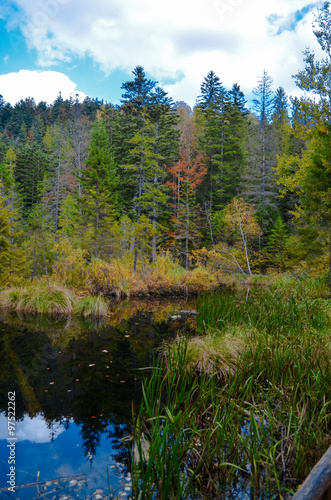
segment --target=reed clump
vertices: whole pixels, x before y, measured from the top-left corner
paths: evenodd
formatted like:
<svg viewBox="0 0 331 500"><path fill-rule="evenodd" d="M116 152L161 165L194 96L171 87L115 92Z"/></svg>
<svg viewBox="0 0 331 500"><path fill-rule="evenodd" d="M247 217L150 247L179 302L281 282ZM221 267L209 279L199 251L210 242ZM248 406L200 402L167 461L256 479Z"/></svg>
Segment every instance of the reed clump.
<svg viewBox="0 0 331 500"><path fill-rule="evenodd" d="M55 282L48 282L41 280L22 287L12 287L2 291L0 294L0 307L10 310L14 310L19 313L48 315L57 316L66 316L74 314L81 315L85 317L90 316L102 317L108 315L108 305L104 298L100 297L86 296L78 296L74 291Z"/></svg>
<svg viewBox="0 0 331 500"><path fill-rule="evenodd" d="M18 312L37 314L64 315L73 314L76 301L76 295L69 289L55 283L46 284L48 283L42 281L23 287L12 287L1 292L0 297L0 305L5 308L14 309Z"/></svg>
<svg viewBox="0 0 331 500"><path fill-rule="evenodd" d="M108 315L109 309L108 305L104 298L100 296L87 296L79 299L76 303L74 313L85 317L93 316L96 317L104 317Z"/></svg>
<svg viewBox="0 0 331 500"><path fill-rule="evenodd" d="M202 372L206 374L217 374L220 378L225 377L230 373L234 374L237 368L237 365L244 348L246 336L243 331L234 328L220 335L217 331L209 332L204 335L196 335L187 339L186 356L186 365L182 367L193 370L198 374ZM174 347L182 342L182 338L178 337L174 342ZM166 343L162 350L169 354L169 347Z"/></svg>
<svg viewBox="0 0 331 500"><path fill-rule="evenodd" d="M196 340L182 337L169 345L165 356L155 363L151 379L144 385L144 398L135 420L135 438L138 448L142 431L149 444L149 453L147 457L140 454L140 459L133 464L134 489L143 498L187 498L196 496L208 498L233 498L231 491L240 491L257 499L262 495L277 498L289 498L329 446L331 438L330 386L331 364L329 300L311 297L300 286L299 291L287 289L261 289L253 293L224 291L217 294L208 294L198 299L198 337L203 343L203 360L198 373L192 360L201 357L200 340L196 348ZM231 349L230 331L234 342L240 337L242 343L236 353L234 366L226 352L227 343ZM228 361L227 369L215 354L215 349L220 351ZM219 377L220 366L223 366L223 377Z"/></svg>

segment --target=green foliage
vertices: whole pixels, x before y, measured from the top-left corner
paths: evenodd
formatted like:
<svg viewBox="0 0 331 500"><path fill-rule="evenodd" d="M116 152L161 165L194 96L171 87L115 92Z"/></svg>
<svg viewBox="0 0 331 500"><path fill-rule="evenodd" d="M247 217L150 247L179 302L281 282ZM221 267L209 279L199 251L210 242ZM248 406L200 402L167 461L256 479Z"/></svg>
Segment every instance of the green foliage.
<svg viewBox="0 0 331 500"><path fill-rule="evenodd" d="M86 317L90 316L99 317L107 316L108 312L108 305L102 297L98 296L96 297L82 297L77 303L75 307L75 314L80 315Z"/></svg>
<svg viewBox="0 0 331 500"><path fill-rule="evenodd" d="M2 186L0 183L0 270L3 271L9 265L11 253L10 250L10 243L9 239L11 234L10 227L10 212L8 208L5 204L5 198L1 194L1 190Z"/></svg>
<svg viewBox="0 0 331 500"><path fill-rule="evenodd" d="M0 299L1 306L5 308L14 309L19 312L58 315L68 315L73 313L76 300L75 295L69 290L58 284L53 284L49 285L44 281L24 287L17 288L13 287L1 292Z"/></svg>
<svg viewBox="0 0 331 500"><path fill-rule="evenodd" d="M88 157L86 161L86 169L82 171L82 176L80 180L83 190L82 195L78 197L79 206L77 216L85 234L83 238L90 253L96 257L109 254L108 243L108 238L111 238L111 226L117 213L117 190L119 182L111 152L109 140L105 126L103 121L95 122L92 132L91 142L88 151Z"/></svg>
<svg viewBox="0 0 331 500"><path fill-rule="evenodd" d="M286 242L288 235L288 230L286 225L282 219L280 215L279 215L271 229L268 237L268 241L266 247L266 251L267 257L270 261L274 265L284 271L285 264L284 259L284 250Z"/></svg>
<svg viewBox="0 0 331 500"><path fill-rule="evenodd" d="M2 285L11 283L18 278L24 279L30 271L30 262L25 253L22 243L22 235L21 222L18 211L15 206L16 199L13 185L10 190L10 197L4 195L4 188L0 180L0 281Z"/></svg>

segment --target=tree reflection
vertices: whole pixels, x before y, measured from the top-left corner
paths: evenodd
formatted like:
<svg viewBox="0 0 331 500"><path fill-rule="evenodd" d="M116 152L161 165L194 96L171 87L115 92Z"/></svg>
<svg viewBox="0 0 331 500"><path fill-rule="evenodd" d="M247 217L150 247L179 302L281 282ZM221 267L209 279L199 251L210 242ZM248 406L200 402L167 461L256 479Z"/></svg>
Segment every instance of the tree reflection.
<svg viewBox="0 0 331 500"><path fill-rule="evenodd" d="M2 317L0 324L0 408L5 414L7 409L7 392L16 391L16 419L22 419L27 412L31 417L42 413L52 434L52 427L56 422L68 428L72 420L80 427L84 455L92 462L104 433L110 439L115 460L130 469L130 443L132 411L132 402L139 400L141 389L141 378L147 373L138 369L150 365L154 352L163 340L175 335L184 323L168 321L169 316L180 307L188 309L181 304L165 302L165 309L161 311L161 301L142 305L136 302L129 306L120 305L107 322L86 321L79 318L66 318L54 319L38 317L29 318L12 314ZM154 321L153 310L158 321Z"/></svg>

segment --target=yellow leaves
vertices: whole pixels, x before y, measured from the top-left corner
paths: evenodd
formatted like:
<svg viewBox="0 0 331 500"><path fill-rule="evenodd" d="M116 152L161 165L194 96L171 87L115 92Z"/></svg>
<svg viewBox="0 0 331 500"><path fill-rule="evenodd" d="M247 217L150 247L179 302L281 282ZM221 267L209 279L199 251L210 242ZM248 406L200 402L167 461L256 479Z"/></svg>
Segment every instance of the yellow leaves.
<svg viewBox="0 0 331 500"><path fill-rule="evenodd" d="M12 168L10 169L14 169L16 165L16 161L17 157L16 154L12 148L9 148L6 153L5 158L5 162Z"/></svg>
<svg viewBox="0 0 331 500"><path fill-rule="evenodd" d="M259 235L260 229L253 207L249 204L242 198L233 198L230 204L225 208L224 213L224 221L229 228L234 232L238 234L242 239L243 235L247 240L247 237L254 237Z"/></svg>
<svg viewBox="0 0 331 500"><path fill-rule="evenodd" d="M54 250L57 255L57 261L54 267L54 273L61 283L71 286L80 287L85 285L85 281L86 275L85 271L86 261L85 259L87 252L79 248L74 248L74 247L68 238L62 238L54 244Z"/></svg>
<svg viewBox="0 0 331 500"><path fill-rule="evenodd" d="M48 127L43 139L43 141L44 145L48 148L51 148L52 146L53 141L52 139L52 135L51 135L49 127Z"/></svg>

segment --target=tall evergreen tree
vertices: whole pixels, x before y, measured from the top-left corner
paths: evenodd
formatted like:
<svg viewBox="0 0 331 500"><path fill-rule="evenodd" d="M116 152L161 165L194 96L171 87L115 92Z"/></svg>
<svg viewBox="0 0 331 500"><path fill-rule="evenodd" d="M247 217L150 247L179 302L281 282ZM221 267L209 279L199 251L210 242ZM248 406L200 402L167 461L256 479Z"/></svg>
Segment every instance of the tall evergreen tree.
<svg viewBox="0 0 331 500"><path fill-rule="evenodd" d="M17 156L15 174L15 182L17 183L17 187L22 197L24 217L27 217L34 204L40 200L38 185L43 179L45 173L49 172L49 159L44 149L36 142L34 138L27 138L27 140L17 148L16 153Z"/></svg>
<svg viewBox="0 0 331 500"><path fill-rule="evenodd" d="M272 169L274 165L274 152L272 146L271 121L274 102L273 92L271 91L273 80L265 70L263 75L260 79L258 85L253 91L256 97L253 101L255 113L258 121L251 115L250 121L248 145L247 166L244 178L246 195L250 201L256 205L258 209L258 213L263 233L263 237L261 241L264 243L269 226L273 223L274 219L275 203L277 189Z"/></svg>
<svg viewBox="0 0 331 500"><path fill-rule="evenodd" d="M202 109L204 119L203 126L203 134L201 138L201 145L205 152L208 158L208 172L206 177L200 187L200 197L205 203L206 209L210 214L215 207L219 207L222 203L224 190L225 150L226 123L225 112L228 101L227 93L225 89L222 85L218 76L212 71L210 71L201 85L201 93L197 100L198 104Z"/></svg>
<svg viewBox="0 0 331 500"><path fill-rule="evenodd" d="M88 150L88 156L85 163L87 167L82 171L81 183L83 191L79 198L81 219L81 228L84 232L83 241L87 242L89 250L94 257L106 256L111 253L112 239L112 224L117 214L118 209L117 202L118 197L117 193L119 182L109 142L109 138L103 121L98 121L93 126L91 140Z"/></svg>
<svg viewBox="0 0 331 500"><path fill-rule="evenodd" d="M141 112L143 107L147 107L151 103L153 90L155 89L156 82L153 81L147 78L143 67L138 65L132 72L134 76L134 80L123 83L121 87L124 91L121 101L123 105L124 109L131 112L133 110L137 113Z"/></svg>
<svg viewBox="0 0 331 500"><path fill-rule="evenodd" d="M318 106L322 120L326 120L331 124L331 37L330 33L331 25L331 7L329 1L325 1L315 21L315 29L314 33L323 52L326 54L326 58L319 61L315 59L315 54L308 47L304 53L304 58L305 68L297 73L294 77L296 83L299 88L305 91L312 92L318 96Z"/></svg>

